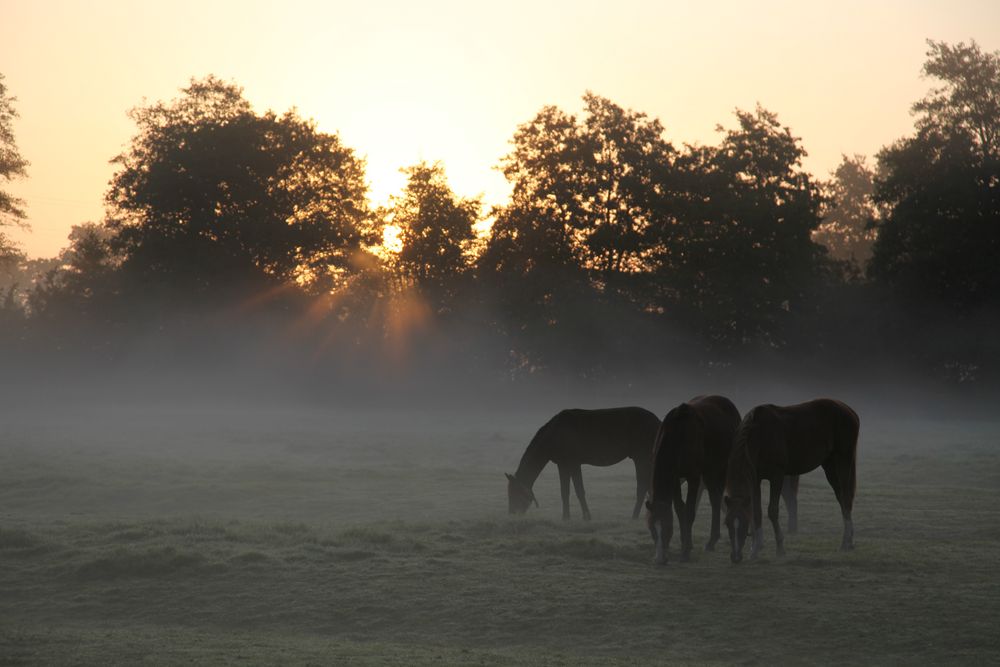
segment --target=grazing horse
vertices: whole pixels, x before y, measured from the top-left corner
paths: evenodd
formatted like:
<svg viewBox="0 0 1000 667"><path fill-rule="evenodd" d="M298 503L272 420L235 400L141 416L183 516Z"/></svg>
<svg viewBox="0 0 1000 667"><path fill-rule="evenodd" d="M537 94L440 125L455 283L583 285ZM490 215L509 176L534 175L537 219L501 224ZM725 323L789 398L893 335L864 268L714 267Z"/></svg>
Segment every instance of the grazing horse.
<svg viewBox="0 0 1000 667"><path fill-rule="evenodd" d="M608 466L618 463L626 458L631 458L635 466L637 486L633 518L637 518L648 487L652 447L660 422L654 413L638 407L617 408L593 410L570 409L561 411L540 428L526 449L514 475L507 474L509 507L510 513L524 513L532 502L538 505L532 490L532 486L544 467L551 461L557 465L560 477L563 514L563 519L569 519L569 486L571 478L585 519L591 519L582 480L581 465Z"/></svg>
<svg viewBox="0 0 1000 667"><path fill-rule="evenodd" d="M647 523L655 545L655 561L659 564L667 563L666 551L673 533L671 499L677 515L681 536L681 562L688 562L692 548L691 534L702 482L708 491L712 510L711 533L704 549L712 551L720 535L720 506L726 475L727 464L735 433L740 423L740 414L729 399L719 396L699 396L670 410L663 420L655 440L649 499L646 503ZM682 500L681 479L687 480L687 499Z"/></svg>
<svg viewBox="0 0 1000 667"><path fill-rule="evenodd" d="M829 399L819 399L786 407L762 404L746 414L738 429L728 463L726 481L726 521L731 543L731 560L735 563L741 562L743 546L751 525L754 534L750 555L751 560L758 555L763 537L760 482L766 478L771 486L768 515L774 530L778 555L784 555L783 536L778 522L779 500L785 475L797 475L822 467L840 505L844 524L841 550L853 550L853 524L851 516L856 484L856 451L860 423L858 415L844 403Z"/></svg>

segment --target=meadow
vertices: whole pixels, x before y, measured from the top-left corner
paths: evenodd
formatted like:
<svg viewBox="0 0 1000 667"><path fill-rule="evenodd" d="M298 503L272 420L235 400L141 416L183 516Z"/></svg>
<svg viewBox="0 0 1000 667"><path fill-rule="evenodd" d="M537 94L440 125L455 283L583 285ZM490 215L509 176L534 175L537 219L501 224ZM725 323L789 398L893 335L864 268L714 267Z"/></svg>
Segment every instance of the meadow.
<svg viewBox="0 0 1000 667"><path fill-rule="evenodd" d="M657 567L644 521L629 519L635 484L631 464L583 471L594 521L584 523L573 498L573 520L561 521L556 470L547 467L534 488L541 505L522 517L508 517L503 472L512 472L528 440L547 415L385 411L213 410L121 407L61 412L58 421L8 413L0 427L0 664L568 664L979 664L996 661L1000 651L996 622L1000 615L1000 422L873 417L862 412L855 552L839 553L840 517L833 495L819 470L801 480L800 532L786 539L787 556L776 559L769 527L761 559L731 566L725 535L714 553L695 551L692 563L678 564L676 535L667 566ZM694 527L696 544L708 536L707 500Z"/></svg>

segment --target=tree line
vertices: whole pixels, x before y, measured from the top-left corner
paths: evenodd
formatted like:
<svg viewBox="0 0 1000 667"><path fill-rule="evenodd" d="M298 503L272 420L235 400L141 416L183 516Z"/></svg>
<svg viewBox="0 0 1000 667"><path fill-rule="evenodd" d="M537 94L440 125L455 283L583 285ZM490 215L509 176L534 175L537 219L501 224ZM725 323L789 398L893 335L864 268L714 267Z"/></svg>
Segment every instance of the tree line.
<svg viewBox="0 0 1000 667"><path fill-rule="evenodd" d="M596 378L633 373L659 363L711 369L765 359L846 369L885 363L948 382L997 383L1000 348L994 333L1000 317L1000 54L984 52L977 44L930 42L923 73L937 85L913 105L914 132L883 147L871 166L864 156L846 156L827 180L803 169L804 145L771 109L737 110L715 145L673 145L660 121L588 92L580 115L549 105L516 129L499 167L512 187L508 202L492 208L452 192L442 164L424 162L404 168L408 183L384 207L368 201L364 159L296 111L255 113L237 85L211 77L192 81L178 98L133 109L136 133L115 162L103 221L75 226L58 258L29 261L2 235L0 258L4 272L0 332L8 356L84 355L100 363L115 359L139 339L215 354L241 341L296 350L311 363L329 356L362 366L426 359L515 377L551 371ZM13 99L0 80L0 172L7 181L27 174L12 133ZM23 223L23 203L0 191L0 222Z"/></svg>

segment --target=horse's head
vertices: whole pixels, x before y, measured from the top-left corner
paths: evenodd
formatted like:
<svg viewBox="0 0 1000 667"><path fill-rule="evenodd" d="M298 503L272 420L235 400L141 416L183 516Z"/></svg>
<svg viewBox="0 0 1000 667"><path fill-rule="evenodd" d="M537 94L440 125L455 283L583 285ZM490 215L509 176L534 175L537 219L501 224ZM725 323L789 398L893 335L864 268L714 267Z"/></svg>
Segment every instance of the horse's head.
<svg viewBox="0 0 1000 667"><path fill-rule="evenodd" d="M508 483L509 514L522 514L526 512L532 502L538 507L538 502L534 495L532 490L512 475L505 473Z"/></svg>
<svg viewBox="0 0 1000 667"><path fill-rule="evenodd" d="M668 560L666 548L669 542L672 532L672 519L671 506L669 502L647 500L645 504L647 509L647 525L655 546L655 553L654 560L659 565L665 564Z"/></svg>
<svg viewBox="0 0 1000 667"><path fill-rule="evenodd" d="M753 515L751 499L748 495L730 495L725 496L726 514L725 523L728 529L731 548L731 561L738 564L742 559L742 550L753 522Z"/></svg>

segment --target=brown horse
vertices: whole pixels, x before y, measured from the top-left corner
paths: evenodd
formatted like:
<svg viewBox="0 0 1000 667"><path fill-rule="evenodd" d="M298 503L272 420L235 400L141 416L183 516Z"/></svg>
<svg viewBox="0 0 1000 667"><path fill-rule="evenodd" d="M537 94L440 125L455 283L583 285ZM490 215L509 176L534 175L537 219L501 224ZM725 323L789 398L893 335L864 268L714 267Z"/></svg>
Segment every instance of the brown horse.
<svg viewBox="0 0 1000 667"><path fill-rule="evenodd" d="M660 421L652 412L638 407L591 410L570 409L561 411L540 428L529 444L514 475L507 474L509 507L510 513L524 513L532 502L538 505L531 488L544 467L551 461L557 465L559 471L564 520L569 518L569 486L571 478L585 519L591 519L582 480L581 465L608 466L618 463L626 458L631 458L635 466L637 486L633 518L637 518L648 486L652 447Z"/></svg>
<svg viewBox="0 0 1000 667"><path fill-rule="evenodd" d="M711 552L720 536L720 503L725 482L727 464L735 433L740 423L739 412L730 400L721 396L699 396L672 409L664 418L655 441L649 499L647 503L647 523L655 545L655 561L661 565L667 561L666 551L673 533L671 499L677 515L681 536L681 562L688 562L693 545L691 534L702 482L709 493L712 515L710 538L704 548ZM687 499L682 499L681 480L687 480Z"/></svg>
<svg viewBox="0 0 1000 667"><path fill-rule="evenodd" d="M760 482L765 479L771 484L768 516L774 529L778 556L784 554L783 537L778 521L779 500L785 475L797 475L822 467L840 505L844 524L841 550L853 550L853 524L851 516L856 484L856 451L860 423L858 415L844 403L829 399L818 399L805 403L785 407L761 405L748 412L739 427L729 459L726 480L726 521L731 543L731 560L735 563L741 562L743 546L751 525L754 535L750 555L751 560L759 553L763 535Z"/></svg>

